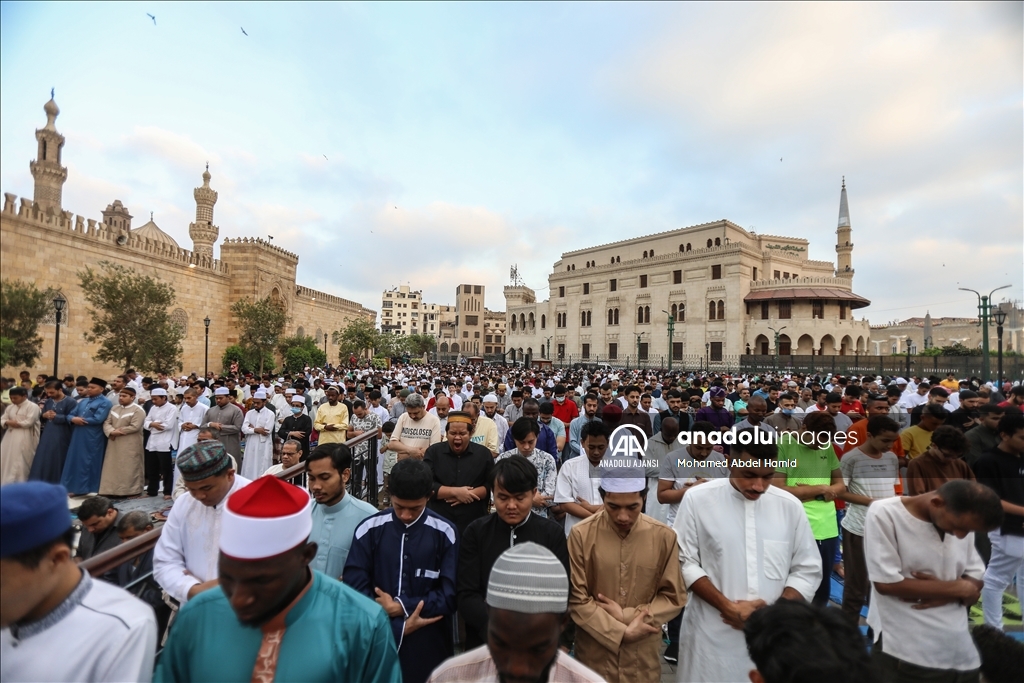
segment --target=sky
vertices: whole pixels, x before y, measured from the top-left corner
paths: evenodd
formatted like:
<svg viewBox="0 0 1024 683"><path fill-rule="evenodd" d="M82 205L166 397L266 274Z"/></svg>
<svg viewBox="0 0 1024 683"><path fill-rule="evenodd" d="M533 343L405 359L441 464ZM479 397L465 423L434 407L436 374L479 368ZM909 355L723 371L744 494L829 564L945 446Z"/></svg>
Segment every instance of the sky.
<svg viewBox="0 0 1024 683"><path fill-rule="evenodd" d="M487 308L505 310L502 291L513 263L541 300L547 297L547 277L562 252L725 218L759 233L806 238L811 259L833 260L841 180L846 178L853 231L854 290L873 304L857 312L876 324L918 315L976 316L976 297L957 287L987 291L1009 283L1006 298L1024 300L1024 11L1021 3L621 4L521 4L0 3L0 189L31 198L34 131L46 122L42 107L54 87L68 173L63 208L98 220L105 205L120 198L142 226L150 217L184 248L195 209L192 193L209 161L220 237L261 236L299 255L298 282L379 309L382 290L408 284L433 303L452 304L457 283L485 284Z"/></svg>

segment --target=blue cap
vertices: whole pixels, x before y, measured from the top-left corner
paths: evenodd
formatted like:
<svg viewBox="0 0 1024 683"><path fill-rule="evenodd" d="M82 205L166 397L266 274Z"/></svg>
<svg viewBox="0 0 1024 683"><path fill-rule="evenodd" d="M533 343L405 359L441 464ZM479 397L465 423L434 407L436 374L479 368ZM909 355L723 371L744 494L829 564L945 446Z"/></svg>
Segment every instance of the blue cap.
<svg viewBox="0 0 1024 683"><path fill-rule="evenodd" d="M71 517L68 505L68 495L64 486L36 481L3 485L0 489L0 558L5 558L22 553L60 537L71 527Z"/></svg>

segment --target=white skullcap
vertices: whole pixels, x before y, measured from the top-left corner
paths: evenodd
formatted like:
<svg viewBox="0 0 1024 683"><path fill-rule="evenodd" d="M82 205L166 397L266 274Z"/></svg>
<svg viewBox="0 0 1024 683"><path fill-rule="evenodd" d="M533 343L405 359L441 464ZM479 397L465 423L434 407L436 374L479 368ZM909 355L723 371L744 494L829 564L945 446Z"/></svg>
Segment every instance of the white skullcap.
<svg viewBox="0 0 1024 683"><path fill-rule="evenodd" d="M647 480L644 475L644 470L640 468L634 469L618 469L611 471L606 471L603 475L601 481L601 488L607 493L632 493L645 491L647 486Z"/></svg>
<svg viewBox="0 0 1024 683"><path fill-rule="evenodd" d="M155 388L150 391L150 395L155 397L156 396L162 396L167 397L168 393L165 389L161 388Z"/></svg>
<svg viewBox="0 0 1024 683"><path fill-rule="evenodd" d="M495 393L489 393L482 399L482 403L496 403L499 401Z"/></svg>
<svg viewBox="0 0 1024 683"><path fill-rule="evenodd" d="M305 402L305 401L304 397L297 395L291 399L291 403L303 404L304 406Z"/></svg>
<svg viewBox="0 0 1024 683"><path fill-rule="evenodd" d="M215 396L225 395L229 395L230 393L229 389L225 387L218 387L214 392Z"/></svg>
<svg viewBox="0 0 1024 683"><path fill-rule="evenodd" d="M258 390L253 394L252 398L260 400L266 400L267 394L262 390Z"/></svg>
<svg viewBox="0 0 1024 683"><path fill-rule="evenodd" d="M296 389L288 387L290 388L285 389L285 394L287 395L291 395L296 393Z"/></svg>

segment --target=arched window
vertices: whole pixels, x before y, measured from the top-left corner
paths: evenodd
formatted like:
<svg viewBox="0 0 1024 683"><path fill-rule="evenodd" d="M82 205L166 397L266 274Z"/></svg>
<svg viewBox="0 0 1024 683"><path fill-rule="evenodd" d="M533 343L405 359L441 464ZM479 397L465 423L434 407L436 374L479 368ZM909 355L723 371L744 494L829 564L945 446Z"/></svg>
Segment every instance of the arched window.
<svg viewBox="0 0 1024 683"><path fill-rule="evenodd" d="M452 343L451 348L450 346L451 353L458 353L459 351L459 345L456 343Z"/></svg>
<svg viewBox="0 0 1024 683"><path fill-rule="evenodd" d="M679 252L684 252L685 250L685 245L681 244L679 246Z"/></svg>
<svg viewBox="0 0 1024 683"><path fill-rule="evenodd" d="M611 257L610 263L613 264L616 262L615 259L615 257Z"/></svg>
<svg viewBox="0 0 1024 683"><path fill-rule="evenodd" d="M512 314L510 324L511 325L511 329L513 332L517 331L517 316Z"/></svg>
<svg viewBox="0 0 1024 683"><path fill-rule="evenodd" d="M585 311L581 311L581 326L586 326L586 313Z"/></svg>
<svg viewBox="0 0 1024 683"><path fill-rule="evenodd" d="M644 315L643 308L641 305L639 308L638 306L637 317L637 323L641 325L644 321Z"/></svg>
<svg viewBox="0 0 1024 683"><path fill-rule="evenodd" d="M644 310L644 323L650 323L650 307L645 305Z"/></svg>
<svg viewBox="0 0 1024 683"><path fill-rule="evenodd" d="M677 304L672 304L671 309L671 314L674 319L677 317L677 313L678 309Z"/></svg>
<svg viewBox="0 0 1024 683"><path fill-rule="evenodd" d="M723 300L719 300L717 304L717 319L724 320L725 316L725 305Z"/></svg>
<svg viewBox="0 0 1024 683"><path fill-rule="evenodd" d="M716 304L714 301L710 301L708 307L708 320L716 320Z"/></svg>
<svg viewBox="0 0 1024 683"><path fill-rule="evenodd" d="M691 243L687 243L686 247L686 251L690 251L692 250Z"/></svg>
<svg viewBox="0 0 1024 683"><path fill-rule="evenodd" d="M721 246L721 239L719 238L715 238L715 242L714 240L715 246Z"/></svg>
<svg viewBox="0 0 1024 683"><path fill-rule="evenodd" d="M678 314L676 318L677 322L685 322L685 304L679 304L678 310Z"/></svg>
<svg viewBox="0 0 1024 683"><path fill-rule="evenodd" d="M645 250L643 253L643 257L645 260L648 256L648 252Z"/></svg>
<svg viewBox="0 0 1024 683"><path fill-rule="evenodd" d="M575 264L572 265L572 269L574 272L575 268Z"/></svg>
<svg viewBox="0 0 1024 683"><path fill-rule="evenodd" d="M588 327L592 325L592 311L587 311L586 314L586 326L589 326Z"/></svg>
<svg viewBox="0 0 1024 683"><path fill-rule="evenodd" d="M567 272L571 271L571 266L567 265Z"/></svg>
<svg viewBox="0 0 1024 683"><path fill-rule="evenodd" d="M323 329L318 327L316 331L316 333L315 340L318 342L322 342L324 335Z"/></svg>
<svg viewBox="0 0 1024 683"><path fill-rule="evenodd" d="M654 251L652 248L649 253L649 257L652 258L654 257Z"/></svg>
<svg viewBox="0 0 1024 683"><path fill-rule="evenodd" d="M304 339L305 335L304 327L300 326L296 329L296 336Z"/></svg>
<svg viewBox="0 0 1024 683"><path fill-rule="evenodd" d="M520 325L521 329L525 332L527 328L526 323L526 318L525 314L520 314Z"/></svg>
<svg viewBox="0 0 1024 683"><path fill-rule="evenodd" d="M609 325L613 325L613 311L612 309L608 309L607 314L607 324Z"/></svg>
<svg viewBox="0 0 1024 683"><path fill-rule="evenodd" d="M615 262L618 263L622 262L621 261L621 257L617 256L615 258Z"/></svg>
<svg viewBox="0 0 1024 683"><path fill-rule="evenodd" d="M542 314L540 319L541 323L541 329L546 329L546 315Z"/></svg>
<svg viewBox="0 0 1024 683"><path fill-rule="evenodd" d="M614 320L613 324L618 326L619 322L619 309L615 307L614 312Z"/></svg>
<svg viewBox="0 0 1024 683"><path fill-rule="evenodd" d="M713 240L709 238L707 241L707 247L710 248L713 246Z"/></svg>
<svg viewBox="0 0 1024 683"><path fill-rule="evenodd" d="M447 343L445 342L441 344L440 348L440 352L443 353L447 353L449 348Z"/></svg>
<svg viewBox="0 0 1024 683"><path fill-rule="evenodd" d="M531 312L529 316L529 327L531 331L535 330L535 317L533 312Z"/></svg>

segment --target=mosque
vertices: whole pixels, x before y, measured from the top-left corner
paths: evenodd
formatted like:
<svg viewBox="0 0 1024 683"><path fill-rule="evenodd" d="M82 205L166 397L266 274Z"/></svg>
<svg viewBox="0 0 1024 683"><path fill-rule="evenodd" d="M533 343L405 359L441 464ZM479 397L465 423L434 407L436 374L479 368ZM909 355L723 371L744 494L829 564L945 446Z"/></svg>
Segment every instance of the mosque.
<svg viewBox="0 0 1024 683"><path fill-rule="evenodd" d="M91 319L76 274L84 265L109 260L172 285L177 297L171 317L183 327L183 372L203 372L206 333L204 319L209 317L209 369L219 370L221 356L228 346L238 341L236 325L228 310L239 299L255 300L270 296L284 308L289 317L286 335L310 335L321 345L327 344L328 358L337 359L338 349L328 337L355 319L376 320L376 312L343 297L299 285L296 281L298 256L257 237L221 240L218 259L214 253L220 230L214 222L214 208L218 199L208 167L202 174L202 185L194 189L195 221L188 226L193 248L183 248L151 219L140 227L132 228L133 217L120 200L114 199L102 212L100 221L63 209L61 192L69 174L62 162L65 137L55 128L59 110L52 97L45 105L46 125L36 131L37 158L29 163L35 186L32 200L5 193L0 222L0 251L4 279L18 279L61 292L68 302L61 320L59 371L92 376L108 376L124 370L91 359L97 348L82 336L91 326ZM44 345L32 374L53 372L55 323L54 314L39 329Z"/></svg>

